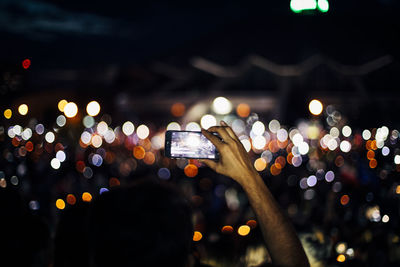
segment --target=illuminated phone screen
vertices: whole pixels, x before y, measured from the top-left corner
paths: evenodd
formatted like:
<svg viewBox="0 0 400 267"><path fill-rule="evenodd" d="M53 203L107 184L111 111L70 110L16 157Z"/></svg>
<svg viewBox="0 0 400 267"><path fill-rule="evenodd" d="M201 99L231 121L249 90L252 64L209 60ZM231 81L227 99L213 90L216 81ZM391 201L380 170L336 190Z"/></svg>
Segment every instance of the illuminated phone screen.
<svg viewBox="0 0 400 267"><path fill-rule="evenodd" d="M171 157L176 158L195 158L212 159L216 159L217 155L215 146L203 135L199 132L177 131L171 131L170 149L170 153Z"/></svg>

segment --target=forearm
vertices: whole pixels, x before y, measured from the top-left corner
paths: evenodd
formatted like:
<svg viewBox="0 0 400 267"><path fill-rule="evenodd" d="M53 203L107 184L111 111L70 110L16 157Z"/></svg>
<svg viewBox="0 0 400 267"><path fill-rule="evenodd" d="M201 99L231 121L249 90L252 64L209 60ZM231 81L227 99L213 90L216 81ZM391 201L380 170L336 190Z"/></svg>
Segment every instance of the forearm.
<svg viewBox="0 0 400 267"><path fill-rule="evenodd" d="M309 266L309 264L303 248L298 238L292 225L287 217L282 212L278 204L258 173L249 173L245 179L241 179L243 182L241 184L248 197L250 203L256 215L263 234L266 245L271 257L273 264L280 266Z"/></svg>

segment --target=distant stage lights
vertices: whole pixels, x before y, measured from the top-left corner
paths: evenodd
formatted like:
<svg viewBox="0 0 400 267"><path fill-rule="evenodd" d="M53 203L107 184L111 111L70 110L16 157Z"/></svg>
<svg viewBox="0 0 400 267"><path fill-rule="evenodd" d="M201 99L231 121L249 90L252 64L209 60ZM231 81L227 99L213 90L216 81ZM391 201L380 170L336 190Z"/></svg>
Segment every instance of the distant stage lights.
<svg viewBox="0 0 400 267"><path fill-rule="evenodd" d="M295 13L300 13L304 11L314 11L318 10L323 13L325 13L329 11L329 4L328 0L291 0L290 5L291 10Z"/></svg>

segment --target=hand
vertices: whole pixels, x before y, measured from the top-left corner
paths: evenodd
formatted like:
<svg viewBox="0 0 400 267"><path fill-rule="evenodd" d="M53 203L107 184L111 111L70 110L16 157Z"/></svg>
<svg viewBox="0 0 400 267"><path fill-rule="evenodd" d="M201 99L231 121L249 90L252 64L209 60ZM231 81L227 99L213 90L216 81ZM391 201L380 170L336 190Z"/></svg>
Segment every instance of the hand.
<svg viewBox="0 0 400 267"><path fill-rule="evenodd" d="M241 142L231 128L223 121L221 121L221 126L216 126L212 127L207 130L202 129L202 132L215 146L219 152L220 158L218 162L210 160L200 160L205 164L218 173L230 177L242 185L245 179L250 176L258 175L258 173L253 166L248 154L243 146ZM222 140L211 133L218 133Z"/></svg>

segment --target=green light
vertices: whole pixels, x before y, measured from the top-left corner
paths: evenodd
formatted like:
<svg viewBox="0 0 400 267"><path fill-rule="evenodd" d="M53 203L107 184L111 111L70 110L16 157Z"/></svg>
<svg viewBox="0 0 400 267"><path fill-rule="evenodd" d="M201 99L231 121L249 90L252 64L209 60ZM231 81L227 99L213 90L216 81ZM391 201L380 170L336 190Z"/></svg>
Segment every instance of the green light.
<svg viewBox="0 0 400 267"><path fill-rule="evenodd" d="M317 1L315 0L291 0L290 5L292 11L296 13L298 13L305 10L313 10L317 8Z"/></svg>
<svg viewBox="0 0 400 267"><path fill-rule="evenodd" d="M328 0L291 0L290 5L291 10L295 13L299 13L303 11L310 10L315 10L317 9L324 13L329 11L329 4Z"/></svg>
<svg viewBox="0 0 400 267"><path fill-rule="evenodd" d="M329 4L328 0L318 0L318 8L320 11L326 13L324 12L328 12L329 8Z"/></svg>

